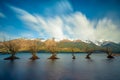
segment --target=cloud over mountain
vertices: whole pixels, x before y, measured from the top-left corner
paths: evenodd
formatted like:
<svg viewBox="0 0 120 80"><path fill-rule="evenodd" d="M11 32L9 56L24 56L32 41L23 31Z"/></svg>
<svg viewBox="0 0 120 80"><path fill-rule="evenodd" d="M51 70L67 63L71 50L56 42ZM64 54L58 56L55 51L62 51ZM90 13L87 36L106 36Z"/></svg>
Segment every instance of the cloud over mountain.
<svg viewBox="0 0 120 80"><path fill-rule="evenodd" d="M114 24L111 19L105 18L98 20L99 21L89 20L83 13L79 12L75 12L68 15L59 16L49 17L43 17L38 14L32 14L22 9L18 8L12 6L11 8L16 12L19 19L23 21L26 26L27 27L38 32L41 37L46 36L47 38L54 37L57 39L62 39L66 38L73 39L90 40L95 41L95 40L99 40L103 39L113 41L119 42L120 40L120 34L119 30L118 25Z"/></svg>
<svg viewBox="0 0 120 80"><path fill-rule="evenodd" d="M19 36L22 37L34 37L35 35L39 35L37 37L46 39L54 37L58 40L65 39L65 38L72 39L79 39L84 41L87 40L95 41L98 40L98 41L103 40L107 40L116 42L120 42L120 28L119 24L115 23L112 19L107 16L105 16L99 19L100 18L94 19L90 19L83 13L79 10L80 11L74 11L74 8L69 1L65 0L67 1L57 1L51 5L45 5L41 6L44 7L44 11L43 9L45 15L41 14L37 12L30 12L29 10L21 8L11 5L7 5L11 11L16 14L17 17L16 17L23 25L18 27L24 27L31 31L26 31L22 32L22 30ZM3 13L0 13L0 17L2 17L4 16ZM37 9L39 10L38 7ZM48 16L45 16L46 15Z"/></svg>

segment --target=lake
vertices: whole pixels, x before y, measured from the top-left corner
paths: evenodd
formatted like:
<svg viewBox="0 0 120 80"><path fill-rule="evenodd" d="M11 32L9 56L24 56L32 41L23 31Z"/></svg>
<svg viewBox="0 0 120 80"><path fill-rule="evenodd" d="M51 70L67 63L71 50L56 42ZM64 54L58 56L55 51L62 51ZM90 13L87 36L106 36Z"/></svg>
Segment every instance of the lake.
<svg viewBox="0 0 120 80"><path fill-rule="evenodd" d="M0 54L0 80L120 80L120 56L115 56L115 58L113 59L108 59L106 58L106 54L101 53L95 53L91 55L91 59L85 59L86 54L84 53L79 53L75 54L76 58L75 60L72 59L72 55L69 53L59 53L57 56L61 59L54 60L54 61L47 59L51 54L47 53L38 53L38 56L41 58L35 61L31 61L29 58L31 57L31 54L29 53L18 53L17 55L20 59L14 61L4 60L2 59L9 56L9 54L5 54L5 55Z"/></svg>

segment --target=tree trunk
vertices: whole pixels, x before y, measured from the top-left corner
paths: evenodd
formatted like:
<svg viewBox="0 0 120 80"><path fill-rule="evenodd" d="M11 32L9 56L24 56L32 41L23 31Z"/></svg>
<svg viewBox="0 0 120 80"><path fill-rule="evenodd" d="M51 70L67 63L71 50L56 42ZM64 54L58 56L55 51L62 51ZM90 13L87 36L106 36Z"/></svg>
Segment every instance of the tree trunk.
<svg viewBox="0 0 120 80"><path fill-rule="evenodd" d="M15 56L16 53L11 53L11 56L3 59L6 60L13 60L18 59L20 58Z"/></svg>
<svg viewBox="0 0 120 80"><path fill-rule="evenodd" d="M112 56L112 52L108 52L110 51L106 52L108 56L106 57L109 58L115 58Z"/></svg>
<svg viewBox="0 0 120 80"><path fill-rule="evenodd" d="M32 57L29 59L34 60L39 59L39 57L35 54L37 53L32 53Z"/></svg>
<svg viewBox="0 0 120 80"><path fill-rule="evenodd" d="M48 59L59 59L56 55L56 53L52 53L52 57L51 55Z"/></svg>
<svg viewBox="0 0 120 80"><path fill-rule="evenodd" d="M108 55L107 58L114 58L112 55Z"/></svg>
<svg viewBox="0 0 120 80"><path fill-rule="evenodd" d="M72 59L76 59L75 55L74 54L73 52L72 57L73 55Z"/></svg>
<svg viewBox="0 0 120 80"><path fill-rule="evenodd" d="M112 53L109 53L107 57L108 58L114 58L114 56L112 56Z"/></svg>
<svg viewBox="0 0 120 80"><path fill-rule="evenodd" d="M89 56L93 53L88 53L86 57L86 59L90 59L91 57Z"/></svg>

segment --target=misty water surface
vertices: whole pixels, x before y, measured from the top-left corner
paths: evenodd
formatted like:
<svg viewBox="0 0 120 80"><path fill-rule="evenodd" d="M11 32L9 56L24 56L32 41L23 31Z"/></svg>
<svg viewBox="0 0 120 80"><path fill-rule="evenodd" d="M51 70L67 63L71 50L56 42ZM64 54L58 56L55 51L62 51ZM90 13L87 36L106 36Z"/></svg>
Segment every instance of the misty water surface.
<svg viewBox="0 0 120 80"><path fill-rule="evenodd" d="M21 58L20 59L13 61L3 60L3 58L5 58L9 56L8 54L6 55L1 55L0 53L0 80L120 80L120 57L118 56L115 57L115 59L108 59L106 58L106 54L101 54L96 53L91 55L91 60L85 59L86 54L82 53L77 53L76 55L76 59L74 60L72 60L72 55L69 53L59 53L58 56L60 59L54 61L47 59L50 55L49 53L38 53L38 55L40 58L39 60L33 61L32 61L28 59L32 56L31 55L30 53L18 53L17 56Z"/></svg>

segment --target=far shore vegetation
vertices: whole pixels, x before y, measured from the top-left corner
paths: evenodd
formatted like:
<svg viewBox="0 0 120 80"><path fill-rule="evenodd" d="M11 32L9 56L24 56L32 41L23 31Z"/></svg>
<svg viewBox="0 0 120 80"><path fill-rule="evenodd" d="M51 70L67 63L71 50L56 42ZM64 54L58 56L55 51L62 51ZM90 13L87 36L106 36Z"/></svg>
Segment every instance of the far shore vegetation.
<svg viewBox="0 0 120 80"><path fill-rule="evenodd" d="M84 42L80 40L72 40L74 41L66 39L58 41L54 41L56 40L54 38L50 39L48 39L44 41L40 39L31 39L33 40L29 39L20 38L18 39L8 40L4 40L0 42L0 53L5 54L11 54L11 56L7 58L5 58L5 60L9 60L10 58L10 60L19 59L19 57L16 57L16 53L26 52L30 52L32 56L30 59L35 60L40 58L37 55L38 52L51 53L51 56L47 59L59 59L59 56L58 58L57 53L72 53L72 59L76 59L75 53L87 53L86 58L89 59L90 59L90 56L92 53L96 53L103 52L107 54L107 58L113 58L114 54L112 54L120 51L115 51L119 49L113 50L115 49L108 46L101 46L97 45L91 41L87 42Z"/></svg>

